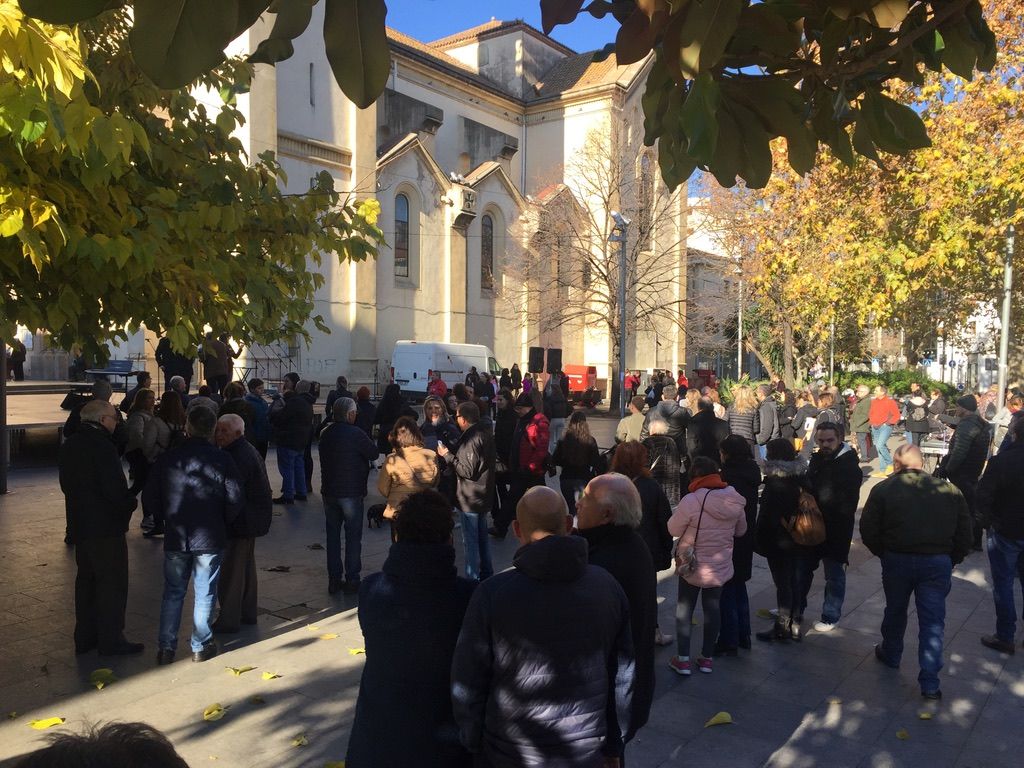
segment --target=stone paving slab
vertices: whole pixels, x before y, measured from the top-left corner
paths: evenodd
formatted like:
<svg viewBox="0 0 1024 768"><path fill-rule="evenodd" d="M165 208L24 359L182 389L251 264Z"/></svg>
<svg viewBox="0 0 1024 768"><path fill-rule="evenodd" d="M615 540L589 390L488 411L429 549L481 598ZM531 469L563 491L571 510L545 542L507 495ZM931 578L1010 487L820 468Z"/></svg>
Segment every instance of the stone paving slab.
<svg viewBox="0 0 1024 768"><path fill-rule="evenodd" d="M326 594L325 553L309 546L323 543L323 519L318 495L275 516L270 535L257 542L261 608L258 624L223 642L223 654L207 663L194 664L184 657L166 668L152 666L162 581L161 543L144 539L135 527L129 533L131 581L126 630L130 638L147 642L147 653L137 658L101 659L94 654L76 657L72 648L74 555L63 543L63 503L53 468L12 472L10 495L0 498L0 757L1 766L41 745L47 734L28 728L29 720L53 716L68 718L61 730L114 719L147 721L167 734L191 766L317 766L344 758L364 656L348 653L363 646L353 598ZM902 667L898 672L878 665L872 654L884 605L878 562L856 541L852 550L844 619L831 634L810 632L802 644L760 644L736 658L716 659L714 674L680 678L666 666L672 647L658 649L656 701L649 722L626 752L631 767L730 766L893 768L898 766L974 768L1018 764L1024 751L1024 666L1021 659L997 654L981 646L978 638L995 627L986 561L977 553L956 569L947 608L946 666L941 675L945 700L937 706L920 700L916 679L916 618L911 612ZM752 611L772 606L774 593L765 563L757 557L749 588ZM378 570L390 545L387 531L376 529L363 532L365 572ZM659 580L659 623L667 633L674 627L675 580L668 571ZM91 670L112 667L120 680L98 692L88 684ZM509 565L516 544L510 538L493 548L497 567ZM202 720L203 709L217 702L229 709L217 723ZM719 710L731 713L734 724L705 728L704 723ZM608 441L614 421L592 420L600 442ZM809 621L822 601L820 573L810 597ZM191 609L187 603L181 629L181 647L187 648ZM258 667L235 677L225 667ZM287 574L266 571L275 565L291 566ZM279 679L262 680L264 671L279 673ZM276 484L276 461L267 462ZM755 631L768 623L754 616ZM307 746L292 745L301 733Z"/></svg>

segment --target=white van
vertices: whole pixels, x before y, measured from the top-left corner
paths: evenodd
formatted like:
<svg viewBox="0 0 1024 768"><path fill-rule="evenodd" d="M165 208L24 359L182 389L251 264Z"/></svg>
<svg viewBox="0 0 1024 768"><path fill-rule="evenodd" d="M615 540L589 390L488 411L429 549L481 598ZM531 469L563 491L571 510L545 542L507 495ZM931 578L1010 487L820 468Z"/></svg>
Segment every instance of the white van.
<svg viewBox="0 0 1024 768"><path fill-rule="evenodd" d="M491 350L486 345L444 343L440 342L401 340L396 342L391 363L391 380L400 385L404 394L415 400L422 400L425 396L431 373L437 370L449 388L458 383L463 383L471 367L475 367L479 373L487 372L498 376L501 369Z"/></svg>

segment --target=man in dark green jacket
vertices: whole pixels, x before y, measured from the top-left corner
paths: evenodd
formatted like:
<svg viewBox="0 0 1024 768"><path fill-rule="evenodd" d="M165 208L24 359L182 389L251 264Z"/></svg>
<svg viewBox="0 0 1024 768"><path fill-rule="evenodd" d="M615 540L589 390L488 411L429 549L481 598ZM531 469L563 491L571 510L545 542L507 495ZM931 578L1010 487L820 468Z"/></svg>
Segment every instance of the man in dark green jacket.
<svg viewBox="0 0 1024 768"><path fill-rule="evenodd" d="M870 403L871 405L870 389L867 385L861 384L856 389L855 393L857 401L852 410L850 421L850 430L856 437L861 463L868 463L872 457L870 453L869 440L871 429L869 419Z"/></svg>
<svg viewBox="0 0 1024 768"><path fill-rule="evenodd" d="M971 523L966 500L954 485L923 472L923 459L919 447L903 444L894 454L895 473L872 489L861 516L860 531L864 545L882 561L882 577L886 603L881 629L882 643L875 646L875 656L884 664L897 669L901 660L910 596L915 596L919 627L919 679L922 695L929 699L941 699L938 674L941 669L946 598L951 588L952 566L964 560L971 547Z"/></svg>

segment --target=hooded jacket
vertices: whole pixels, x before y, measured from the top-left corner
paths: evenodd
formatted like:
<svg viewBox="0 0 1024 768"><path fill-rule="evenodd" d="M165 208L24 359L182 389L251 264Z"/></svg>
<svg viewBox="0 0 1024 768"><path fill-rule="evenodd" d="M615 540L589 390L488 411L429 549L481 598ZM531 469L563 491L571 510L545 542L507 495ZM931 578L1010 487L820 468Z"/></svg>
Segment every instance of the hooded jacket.
<svg viewBox="0 0 1024 768"><path fill-rule="evenodd" d="M392 518L405 498L414 493L435 487L441 479L436 452L417 446L410 446L387 456L378 478L378 491L387 501L383 517Z"/></svg>
<svg viewBox="0 0 1024 768"><path fill-rule="evenodd" d="M796 511L807 467L806 462L799 458L791 461L770 460L765 463L764 474L764 486L761 495L756 524L755 541L755 551L767 558L779 558L798 553L813 554L814 548L797 545L785 526Z"/></svg>
<svg viewBox="0 0 1024 768"><path fill-rule="evenodd" d="M863 476L857 455L848 443L842 443L835 456L827 457L819 451L813 454L808 464L807 477L812 492L824 519L827 539L821 548L821 556L843 563L847 563L852 539Z"/></svg>
<svg viewBox="0 0 1024 768"><path fill-rule="evenodd" d="M691 585L706 588L722 586L733 576L734 570L732 559L735 537L743 536L747 529L744 497L731 487L713 489L701 488L683 497L668 523L668 530L671 535L680 539L679 547L695 546L697 557L697 569L683 578Z"/></svg>
<svg viewBox="0 0 1024 768"><path fill-rule="evenodd" d="M527 475L542 475L545 471L548 455L549 434L550 426L548 418L543 414L531 409L525 416L518 419L511 442L512 448L509 465L509 469Z"/></svg>
<svg viewBox="0 0 1024 768"><path fill-rule="evenodd" d="M654 420L662 420L668 424L668 430L666 434L674 440L680 455L684 455L686 449L687 429L690 422L690 413L674 400L661 400L648 410L640 435L641 442L650 435L650 423Z"/></svg>
<svg viewBox="0 0 1024 768"><path fill-rule="evenodd" d="M522 546L515 554L512 568L481 582L470 601L455 651L452 668L452 704L463 744L490 768L521 768L528 765L549 768L601 768L605 756L618 756L616 749L630 727L635 671L627 595L609 572L588 562L588 545L582 537L553 535Z"/></svg>
<svg viewBox="0 0 1024 768"><path fill-rule="evenodd" d="M971 483L976 482L984 466L991 437L990 425L975 412L970 412L961 418L955 429L947 455L943 460L941 466L945 476L957 482L964 481Z"/></svg>

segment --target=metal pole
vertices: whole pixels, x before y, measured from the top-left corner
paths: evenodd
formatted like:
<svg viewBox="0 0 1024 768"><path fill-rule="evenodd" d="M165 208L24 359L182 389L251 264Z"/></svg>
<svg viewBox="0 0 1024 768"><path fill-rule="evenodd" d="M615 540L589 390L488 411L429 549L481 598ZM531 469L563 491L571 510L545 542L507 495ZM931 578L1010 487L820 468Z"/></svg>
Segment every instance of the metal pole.
<svg viewBox="0 0 1024 768"><path fill-rule="evenodd" d="M833 316L830 325L830 341L829 374L829 385L834 387L834 353L835 331L835 321Z"/></svg>
<svg viewBox="0 0 1024 768"><path fill-rule="evenodd" d="M738 381L742 378L743 338L743 281L741 276L738 282L738 309L737 313L738 317L737 348L737 371L736 380Z"/></svg>
<svg viewBox="0 0 1024 768"><path fill-rule="evenodd" d="M627 333L626 324L626 282L627 260L626 248L627 244L627 226L623 225L620 229L619 282L618 289L620 338L619 343L619 370L618 374L620 387L619 394L619 401L620 417L625 417L626 411L625 374Z"/></svg>
<svg viewBox="0 0 1024 768"><path fill-rule="evenodd" d="M0 349L0 494L6 494L8 490L8 474L10 455L10 434L7 424L7 380L8 372L6 354L6 347L4 344Z"/></svg>
<svg viewBox="0 0 1024 768"><path fill-rule="evenodd" d="M1005 394L1008 378L1008 354L1011 308L1011 300L1013 279L1012 270L1012 261L1015 245L1015 226L1011 223L1007 229L1004 265L1003 297L998 368L998 379L997 408L1001 410L1005 403Z"/></svg>

